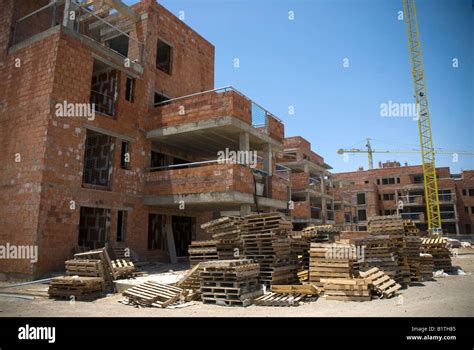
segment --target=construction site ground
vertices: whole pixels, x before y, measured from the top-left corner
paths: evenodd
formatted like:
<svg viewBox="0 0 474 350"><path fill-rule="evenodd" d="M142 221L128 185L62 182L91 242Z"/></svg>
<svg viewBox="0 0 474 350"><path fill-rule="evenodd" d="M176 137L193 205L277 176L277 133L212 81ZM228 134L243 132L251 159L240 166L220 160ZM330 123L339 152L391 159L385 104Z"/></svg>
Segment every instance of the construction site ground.
<svg viewBox="0 0 474 350"><path fill-rule="evenodd" d="M127 305L121 304L122 297L120 293L101 298L91 302L47 299L47 284L26 285L21 287L0 289L0 293L31 294L36 294L33 300L24 299L8 296L0 296L0 317L14 316L21 317L133 317L274 317L367 317L383 316L401 317L405 316L414 317L451 317L474 316L474 301L472 292L474 287L474 249L470 248L459 249L458 257L453 257L453 265L462 268L465 274L438 277L433 281L419 283L401 291L400 295L390 299L377 299L367 302L353 302L329 301L324 298L295 307L266 307L253 305L245 308L241 307L229 307L203 304L199 302L193 302L183 307L174 309L146 308L137 308ZM158 278L160 271L155 270L151 276ZM165 279L170 277L170 273L164 273ZM1 282L0 286L6 286L8 282ZM168 266L160 267L166 270Z"/></svg>

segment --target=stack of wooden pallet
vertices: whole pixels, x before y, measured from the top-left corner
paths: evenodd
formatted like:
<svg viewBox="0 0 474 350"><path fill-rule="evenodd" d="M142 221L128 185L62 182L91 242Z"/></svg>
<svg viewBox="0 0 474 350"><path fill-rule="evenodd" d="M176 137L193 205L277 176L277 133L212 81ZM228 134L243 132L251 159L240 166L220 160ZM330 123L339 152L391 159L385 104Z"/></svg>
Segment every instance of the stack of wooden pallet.
<svg viewBox="0 0 474 350"><path fill-rule="evenodd" d="M102 261L98 259L90 259L92 260L84 259L74 259L72 260L67 260L65 263L66 273L68 276L72 276L77 275L75 276L94 277L104 277L104 269Z"/></svg>
<svg viewBox="0 0 474 350"><path fill-rule="evenodd" d="M375 267L365 272L360 272L359 276L369 281L370 284L372 284L374 291L379 294L381 298L389 298L395 295L396 292L401 289L401 285L397 283L382 271Z"/></svg>
<svg viewBox="0 0 474 350"><path fill-rule="evenodd" d="M407 257L408 263L410 270L410 274L411 282L416 282L421 281L420 262L420 258L421 240L419 237L411 235L412 236L405 236L405 247L402 253Z"/></svg>
<svg viewBox="0 0 474 350"><path fill-rule="evenodd" d="M330 278L328 279L321 279L322 284L323 282L324 294L327 300L352 301L371 301L371 285L370 280L362 278L346 278L338 279Z"/></svg>
<svg viewBox="0 0 474 350"><path fill-rule="evenodd" d="M309 281L319 287L323 287L322 279L340 278L344 279L353 278L354 272L358 270L356 249L354 245L338 243L311 243L310 254Z"/></svg>
<svg viewBox="0 0 474 350"><path fill-rule="evenodd" d="M418 236L420 235L420 231L419 230L416 226L414 222L411 220L405 220L403 221L404 227L405 235L410 236Z"/></svg>
<svg viewBox="0 0 474 350"><path fill-rule="evenodd" d="M88 300L93 299L101 295L105 289L104 279L100 277L72 276L53 277L49 286L48 293L51 298L56 298L71 299L71 297L77 300Z"/></svg>
<svg viewBox="0 0 474 350"><path fill-rule="evenodd" d="M368 226L370 234L375 235L381 234L382 235L404 235L405 231L405 227L403 221L400 216L392 215L388 215L386 216L374 216L369 218L368 222Z"/></svg>
<svg viewBox="0 0 474 350"><path fill-rule="evenodd" d="M173 286L161 284L153 281L147 281L143 283L128 289L123 292L124 299L123 303L130 305L141 307L157 307L164 308L180 301L180 300L185 298L184 291L180 288Z"/></svg>
<svg viewBox="0 0 474 350"><path fill-rule="evenodd" d="M309 253L310 243L307 239L296 238L292 235L290 238L290 243L291 263L297 266L298 275L299 277L302 272L301 276L308 275L309 267Z"/></svg>
<svg viewBox="0 0 474 350"><path fill-rule="evenodd" d="M226 306L247 306L252 304L254 299L263 294L263 290L258 282L258 278L260 271L259 264L254 263L250 260L242 259L240 260L223 260L211 262L201 263L203 270L200 275L201 281L201 297L204 303Z"/></svg>
<svg viewBox="0 0 474 350"><path fill-rule="evenodd" d="M244 258L251 259L260 264L260 274L259 278L260 282L267 285L276 284L291 284L297 280L297 267L291 260L290 241L288 237L292 227L291 223L283 218L281 214L277 213L265 213L246 216L241 226L241 234Z"/></svg>
<svg viewBox="0 0 474 350"><path fill-rule="evenodd" d="M220 240L220 239L227 240L238 240L240 236L240 225L243 219L240 217L224 217L211 221L201 225L201 228L211 235L213 239Z"/></svg>
<svg viewBox="0 0 474 350"><path fill-rule="evenodd" d="M331 225L318 225L314 226L309 226L301 230L301 236L307 239L311 242L317 243L328 242L334 242L336 237L340 232L340 230Z"/></svg>
<svg viewBox="0 0 474 350"><path fill-rule="evenodd" d="M205 241L193 241L188 249L189 258L191 267L196 265L201 262L218 260L219 258L217 251L217 244L220 243L216 240L207 240Z"/></svg>
<svg viewBox="0 0 474 350"><path fill-rule="evenodd" d="M451 260L451 255L446 243L448 242L446 238L423 238L421 245L421 252L423 253L432 255L435 270L444 270L444 272L452 272L453 268Z"/></svg>
<svg viewBox="0 0 474 350"><path fill-rule="evenodd" d="M175 284L175 286L184 289L186 292L186 298L188 301L193 300L200 300L201 290L200 292L201 279L200 275L204 268L204 263L199 263L190 269L184 277Z"/></svg>
<svg viewBox="0 0 474 350"><path fill-rule="evenodd" d="M86 299L92 299L98 296L103 292L112 288L112 282L117 277L114 271L108 254L106 248L102 248L96 250L78 253L74 255L75 259L65 261L66 275L68 276L58 277L53 280L49 288L48 293L50 297L65 298L73 296L77 298Z"/></svg>
<svg viewBox="0 0 474 350"><path fill-rule="evenodd" d="M362 259L360 259L359 266L360 271L367 271L374 267L376 267L385 272L387 275L396 280L400 280L400 275L398 265L398 258L396 249L389 235L378 235L376 236L372 236L361 238L355 238L354 242L358 250L362 255Z"/></svg>
<svg viewBox="0 0 474 350"><path fill-rule="evenodd" d="M400 216L394 215L389 215L387 216L376 216L369 218L368 223L369 231L372 236L376 236L380 235L389 236L393 243L396 250L398 269L398 276L396 276L396 281L405 286L411 282L410 272L410 268L407 257L402 253L406 246L405 241L405 228L403 220Z"/></svg>
<svg viewBox="0 0 474 350"><path fill-rule="evenodd" d="M421 253L420 256L420 271L421 279L424 281L431 280L433 279L433 275L434 267L433 257L431 254Z"/></svg>

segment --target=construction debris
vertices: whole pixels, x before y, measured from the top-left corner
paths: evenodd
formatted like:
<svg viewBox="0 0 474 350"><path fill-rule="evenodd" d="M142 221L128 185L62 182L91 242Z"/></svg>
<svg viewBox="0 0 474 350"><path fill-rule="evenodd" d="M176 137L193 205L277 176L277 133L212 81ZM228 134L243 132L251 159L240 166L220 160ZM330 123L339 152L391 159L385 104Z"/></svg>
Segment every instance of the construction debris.
<svg viewBox="0 0 474 350"><path fill-rule="evenodd" d="M359 275L361 277L368 280L372 284L375 291L383 298L389 298L395 295L396 292L401 289L401 285L397 283L382 271L375 267L365 272L360 272Z"/></svg>
<svg viewBox="0 0 474 350"><path fill-rule="evenodd" d="M253 303L253 299L263 294L261 287L258 282L258 277L260 272L259 265L249 260L224 260L212 262L203 263L204 270L201 273L201 295L202 299L205 304L213 304L227 306L248 306Z"/></svg>
<svg viewBox="0 0 474 350"><path fill-rule="evenodd" d="M124 297L124 303L127 304L142 307L157 307L164 308L183 299L184 301L184 293L183 289L176 287L162 284L152 281L148 281L126 290L122 294Z"/></svg>

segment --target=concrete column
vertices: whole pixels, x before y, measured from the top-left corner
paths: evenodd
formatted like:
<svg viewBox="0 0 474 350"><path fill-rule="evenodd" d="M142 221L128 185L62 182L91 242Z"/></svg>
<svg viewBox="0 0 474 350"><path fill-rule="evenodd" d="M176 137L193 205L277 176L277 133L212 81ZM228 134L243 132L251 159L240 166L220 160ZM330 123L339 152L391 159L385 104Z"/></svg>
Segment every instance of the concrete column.
<svg viewBox="0 0 474 350"><path fill-rule="evenodd" d="M239 149L243 151L249 151L250 147L249 140L249 134L246 132L241 132L239 135Z"/></svg>
<svg viewBox="0 0 474 350"><path fill-rule="evenodd" d="M325 197L321 197L321 207L322 205L321 212L321 216L323 224L326 224L327 220L327 201ZM320 183L321 189L321 193L325 194L325 186L324 179L324 175L322 175L321 177L320 175L320 179L321 185Z"/></svg>
<svg viewBox="0 0 474 350"><path fill-rule="evenodd" d="M251 208L250 204L241 204L240 207L240 216L242 217L251 214Z"/></svg>
<svg viewBox="0 0 474 350"><path fill-rule="evenodd" d="M272 174L272 154L271 145L269 144L264 144L263 151L263 169L266 173L267 171L268 176L271 176Z"/></svg>

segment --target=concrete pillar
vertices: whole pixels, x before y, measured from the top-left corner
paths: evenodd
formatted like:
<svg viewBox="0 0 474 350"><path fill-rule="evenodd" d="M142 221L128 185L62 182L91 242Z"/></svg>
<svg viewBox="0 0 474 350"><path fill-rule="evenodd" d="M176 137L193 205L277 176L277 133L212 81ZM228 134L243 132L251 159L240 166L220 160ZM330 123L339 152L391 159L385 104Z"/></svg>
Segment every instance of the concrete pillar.
<svg viewBox="0 0 474 350"><path fill-rule="evenodd" d="M241 132L239 135L239 149L243 151L249 151L250 147L249 138L249 134L246 132Z"/></svg>
<svg viewBox="0 0 474 350"><path fill-rule="evenodd" d="M263 169L270 177L272 174L272 154L271 145L269 144L264 144L263 151Z"/></svg>
<svg viewBox="0 0 474 350"><path fill-rule="evenodd" d="M327 201L325 197L323 197L325 196L321 197L321 207L322 205L321 212L321 216L323 224L326 224L327 218ZM325 186L324 179L324 175L322 175L321 177L320 175L321 189L321 193L325 194Z"/></svg>
<svg viewBox="0 0 474 350"><path fill-rule="evenodd" d="M242 217L251 214L251 208L250 204L241 204L240 207L240 216Z"/></svg>

